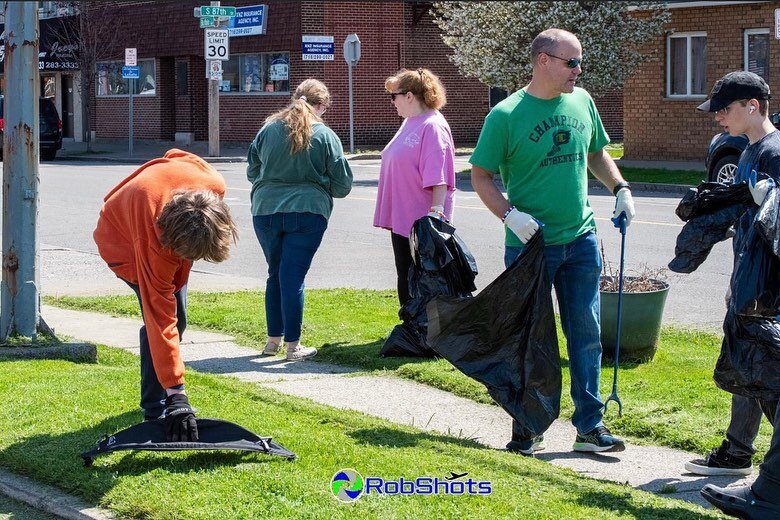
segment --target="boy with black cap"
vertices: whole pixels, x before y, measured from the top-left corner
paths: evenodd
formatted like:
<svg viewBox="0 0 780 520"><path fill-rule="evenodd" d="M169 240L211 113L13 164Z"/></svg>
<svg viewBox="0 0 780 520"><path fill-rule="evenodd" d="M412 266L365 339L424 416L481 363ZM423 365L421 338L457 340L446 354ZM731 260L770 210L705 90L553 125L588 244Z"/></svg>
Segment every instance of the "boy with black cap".
<svg viewBox="0 0 780 520"><path fill-rule="evenodd" d="M751 72L738 71L727 74L715 83L709 99L699 106L698 110L714 113L716 121L732 136L746 135L750 142L740 157L734 182L748 182L755 204L746 211L737 225L733 246L735 258L752 254L746 247L745 236L767 194L780 179L780 135L769 119L770 88L761 77ZM770 448L760 469L759 478L751 485L729 488L707 485L700 491L703 497L724 512L745 518L780 518L780 421L773 421L778 412L778 400L762 401L735 395L732 404L732 418L725 442L704 460L695 460L686 464L686 468L695 473L710 475L723 474L748 474L751 467L750 460L755 450L752 445L760 422L760 410L764 411L775 427ZM758 181L750 176L753 171L762 173L764 178Z"/></svg>

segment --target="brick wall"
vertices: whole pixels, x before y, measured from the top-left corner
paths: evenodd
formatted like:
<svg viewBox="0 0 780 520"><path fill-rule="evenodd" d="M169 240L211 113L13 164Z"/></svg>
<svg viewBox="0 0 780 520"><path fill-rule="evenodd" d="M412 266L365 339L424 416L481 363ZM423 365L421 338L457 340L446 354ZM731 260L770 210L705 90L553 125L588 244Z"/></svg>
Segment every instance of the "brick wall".
<svg viewBox="0 0 780 520"><path fill-rule="evenodd" d="M694 109L705 98L680 100L666 99L666 35L660 35L650 45L659 50L661 59L644 64L638 72L627 80L624 89L624 156L629 159L690 160L704 160L711 137L720 131L712 115L698 112ZM705 31L707 35L707 58L706 83L708 93L715 81L730 71L743 69L743 36L745 28L770 28L770 88L775 92L780 86L780 71L776 65L780 56L780 45L772 36L775 2L764 3L672 9L672 19L665 29L677 32ZM778 108L770 104L770 113Z"/></svg>
<svg viewBox="0 0 780 520"><path fill-rule="evenodd" d="M601 96L594 96L594 100L605 128L612 142L621 141L624 139L623 125L624 120L623 89L615 89Z"/></svg>

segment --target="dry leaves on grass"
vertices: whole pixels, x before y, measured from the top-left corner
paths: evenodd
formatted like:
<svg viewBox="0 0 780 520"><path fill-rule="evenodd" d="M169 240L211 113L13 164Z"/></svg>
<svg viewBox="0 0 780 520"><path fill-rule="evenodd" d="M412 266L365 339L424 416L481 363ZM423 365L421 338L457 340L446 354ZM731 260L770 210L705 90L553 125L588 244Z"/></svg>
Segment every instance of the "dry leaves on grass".
<svg viewBox="0 0 780 520"><path fill-rule="evenodd" d="M664 268L653 268L642 262L637 269L629 269L624 273L623 288L623 292L650 292L663 289L668 285L667 281L668 277L667 275L668 269ZM614 267L612 263L606 258L603 241L601 241L602 275L600 279L599 290L605 292L618 292L618 283L619 267Z"/></svg>

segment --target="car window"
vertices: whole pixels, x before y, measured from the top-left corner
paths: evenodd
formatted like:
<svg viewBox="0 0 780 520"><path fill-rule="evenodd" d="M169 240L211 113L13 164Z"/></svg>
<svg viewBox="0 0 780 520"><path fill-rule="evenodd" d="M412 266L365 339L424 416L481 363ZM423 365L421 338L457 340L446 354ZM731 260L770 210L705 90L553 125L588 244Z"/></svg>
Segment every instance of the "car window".
<svg viewBox="0 0 780 520"><path fill-rule="evenodd" d="M40 117L47 119L58 119L58 114L55 106L52 100L48 99L40 99Z"/></svg>

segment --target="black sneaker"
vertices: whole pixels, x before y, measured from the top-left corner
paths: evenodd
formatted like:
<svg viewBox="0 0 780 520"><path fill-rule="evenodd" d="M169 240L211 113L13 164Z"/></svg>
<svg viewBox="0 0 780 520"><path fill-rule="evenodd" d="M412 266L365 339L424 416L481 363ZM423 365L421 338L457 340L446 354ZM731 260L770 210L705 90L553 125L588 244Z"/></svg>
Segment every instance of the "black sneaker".
<svg viewBox="0 0 780 520"><path fill-rule="evenodd" d="M599 426L585 434L577 434L573 448L574 451L585 452L619 452L625 450L625 444L623 439L612 435L610 431L604 426Z"/></svg>
<svg viewBox="0 0 780 520"><path fill-rule="evenodd" d="M690 472L699 475L711 476L720 475L749 475L752 471L752 457L748 455L741 456L729 453L730 443L728 440L724 440L719 448L715 448L703 459L695 459L685 463L685 468Z"/></svg>
<svg viewBox="0 0 780 520"><path fill-rule="evenodd" d="M519 453L525 456L533 457L535 452L543 450L546 448L543 435L540 435L530 440L523 441L511 440L506 446L507 451L515 453Z"/></svg>

